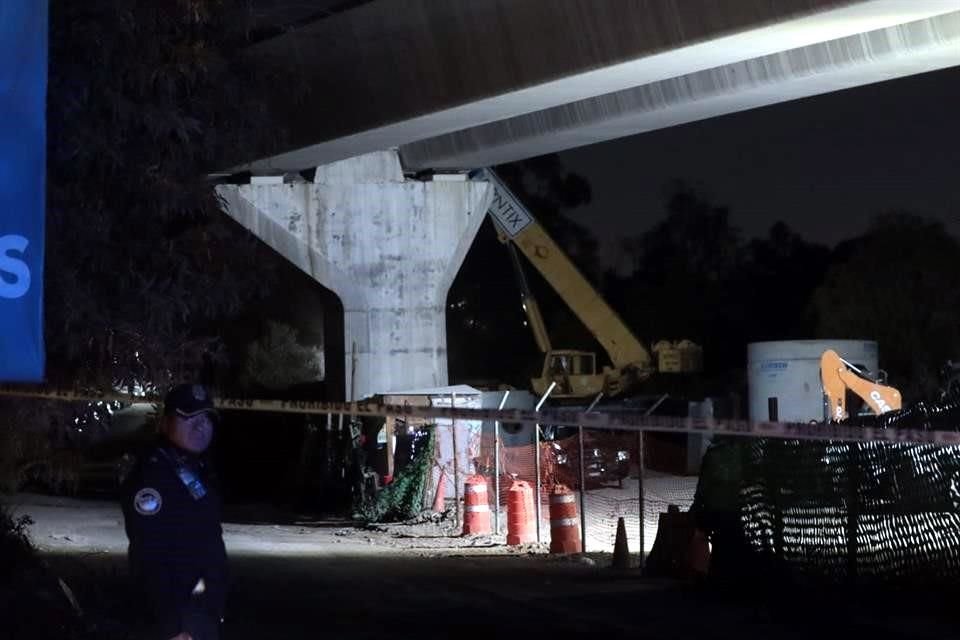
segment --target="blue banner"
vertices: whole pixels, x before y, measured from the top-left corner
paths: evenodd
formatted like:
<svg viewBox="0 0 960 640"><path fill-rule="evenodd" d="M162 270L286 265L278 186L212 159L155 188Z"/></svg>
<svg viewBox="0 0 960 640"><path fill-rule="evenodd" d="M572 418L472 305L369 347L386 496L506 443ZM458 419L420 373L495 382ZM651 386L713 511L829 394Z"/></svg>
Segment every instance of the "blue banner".
<svg viewBox="0 0 960 640"><path fill-rule="evenodd" d="M44 378L43 297L44 223L45 211L45 166L48 6L47 0L0 0L0 381L39 381Z"/></svg>

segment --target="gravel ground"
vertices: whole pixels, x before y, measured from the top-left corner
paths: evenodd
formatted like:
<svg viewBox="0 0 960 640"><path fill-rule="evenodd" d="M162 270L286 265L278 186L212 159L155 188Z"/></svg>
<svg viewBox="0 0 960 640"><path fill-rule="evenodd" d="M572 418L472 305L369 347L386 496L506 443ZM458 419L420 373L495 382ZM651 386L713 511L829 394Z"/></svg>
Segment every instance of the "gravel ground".
<svg viewBox="0 0 960 640"><path fill-rule="evenodd" d="M225 640L324 638L429 638L522 636L607 637L647 634L668 638L726 638L767 637L808 639L813 634L831 633L874 638L939 638L955 636L953 621L928 616L924 610L909 607L891 608L855 600L855 593L831 600L815 592L800 594L700 586L643 578L635 570L613 571L605 554L566 557L545 555L543 545L508 550L494 537L446 537L455 532L451 520L426 520L410 524L357 528L344 521L282 519L285 524L266 524L251 516L269 509L243 509L243 523L225 524L225 537L231 558L232 582ZM104 629L132 624L134 607L125 567L125 541L119 510L112 503L20 496L13 501L16 510L34 518L31 534L50 568L71 586L81 606L98 611L97 625Z"/></svg>

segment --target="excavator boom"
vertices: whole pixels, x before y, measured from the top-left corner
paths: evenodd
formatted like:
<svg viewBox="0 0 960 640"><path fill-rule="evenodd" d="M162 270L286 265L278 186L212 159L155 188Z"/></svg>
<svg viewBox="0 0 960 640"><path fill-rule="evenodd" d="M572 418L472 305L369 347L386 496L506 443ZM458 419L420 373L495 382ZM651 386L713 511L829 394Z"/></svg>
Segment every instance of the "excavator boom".
<svg viewBox="0 0 960 640"><path fill-rule="evenodd" d="M842 358L833 350L826 350L821 357L821 380L829 411L828 421L841 422L849 417L846 406L846 394L848 390L856 394L878 415L891 411L899 410L902 406L901 393L896 389L866 378L858 368Z"/></svg>

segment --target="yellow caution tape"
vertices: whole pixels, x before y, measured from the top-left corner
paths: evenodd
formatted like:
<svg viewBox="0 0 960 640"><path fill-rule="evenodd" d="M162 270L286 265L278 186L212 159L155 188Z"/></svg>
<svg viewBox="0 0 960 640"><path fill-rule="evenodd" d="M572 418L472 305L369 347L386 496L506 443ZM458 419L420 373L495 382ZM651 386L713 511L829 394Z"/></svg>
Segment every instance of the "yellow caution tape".
<svg viewBox="0 0 960 640"><path fill-rule="evenodd" d="M300 414L338 414L356 416L481 421L582 427L593 429L629 431L644 431L757 437L812 441L883 442L960 445L960 432L911 429L885 429L818 423L757 422L706 418L643 416L638 413L621 411L604 413L597 409L588 413L575 410L551 409L537 411L525 409L478 409L379 404L372 402L354 402L348 403L296 400L276 400L245 398L221 398L214 401L217 409ZM93 402L99 401L148 402L158 400L114 392L100 393L0 386L0 395L51 400Z"/></svg>

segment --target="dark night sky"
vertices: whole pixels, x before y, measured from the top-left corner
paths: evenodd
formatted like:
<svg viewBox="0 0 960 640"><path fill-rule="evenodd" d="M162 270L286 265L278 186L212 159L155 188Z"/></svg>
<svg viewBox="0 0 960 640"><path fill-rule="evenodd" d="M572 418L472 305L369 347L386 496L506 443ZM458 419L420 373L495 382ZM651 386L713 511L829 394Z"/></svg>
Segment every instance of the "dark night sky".
<svg viewBox="0 0 960 640"><path fill-rule="evenodd" d="M764 235L772 223L781 218L807 239L831 245L864 231L874 214L896 208L941 219L953 234L960 236L960 67L761 108L561 153L565 167L586 177L594 190L591 204L568 212L570 217L587 225L599 238L610 265L619 254L618 239L645 231L664 216L664 185L679 177L701 188L714 203L730 207L732 222L748 236Z"/></svg>

